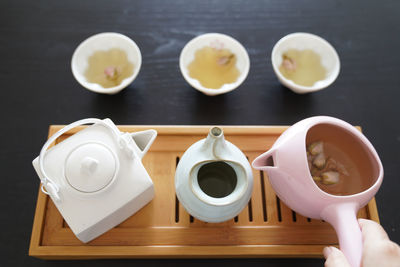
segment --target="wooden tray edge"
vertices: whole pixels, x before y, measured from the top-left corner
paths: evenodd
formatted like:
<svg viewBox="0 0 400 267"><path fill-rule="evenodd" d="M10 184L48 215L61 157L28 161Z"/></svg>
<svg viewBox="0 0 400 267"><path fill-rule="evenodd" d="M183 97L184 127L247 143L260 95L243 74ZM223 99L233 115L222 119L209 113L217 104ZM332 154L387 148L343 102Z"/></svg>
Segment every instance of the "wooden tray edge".
<svg viewBox="0 0 400 267"><path fill-rule="evenodd" d="M33 256L34 256L36 250L42 247L41 244L41 240L44 228L45 211L46 209L48 198L45 194L41 192L41 183L39 186L38 194L35 211L33 224L32 229L30 244L29 248L28 255ZM48 134L48 138L50 138L57 130L57 128L50 125Z"/></svg>
<svg viewBox="0 0 400 267"><path fill-rule="evenodd" d="M126 132L138 131L150 129L155 129L159 134L178 135L202 135L207 134L211 127L218 126L216 125L116 125L120 130ZM248 126L222 125L218 125L219 127L223 128L225 134L232 135L238 135L243 134L250 135L267 134L271 135L280 134L290 126L261 126L254 125ZM70 130L65 134L73 134L87 127L88 126L79 126L75 128ZM57 131L61 129L67 125L50 125L50 131Z"/></svg>
<svg viewBox="0 0 400 267"><path fill-rule="evenodd" d="M43 247L39 247L32 250L30 256L42 259L49 260L78 259L109 259L132 258L224 258L318 258L323 258L322 251L326 245L260 245L252 246L207 246L206 251L204 246L120 246L116 247L112 246L99 246L95 247L81 246L76 247L66 246L58 246L49 248ZM55 249L58 253L53 253Z"/></svg>

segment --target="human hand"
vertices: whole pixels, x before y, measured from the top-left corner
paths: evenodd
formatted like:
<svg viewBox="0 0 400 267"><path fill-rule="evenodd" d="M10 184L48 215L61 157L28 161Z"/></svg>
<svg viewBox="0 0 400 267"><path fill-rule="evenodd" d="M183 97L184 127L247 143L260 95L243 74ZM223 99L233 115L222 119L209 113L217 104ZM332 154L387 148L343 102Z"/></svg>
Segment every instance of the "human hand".
<svg viewBox="0 0 400 267"><path fill-rule="evenodd" d="M358 220L362 232L363 242L362 267L400 267L400 246L389 240L388 236L382 227L377 223L373 221L362 219ZM325 267L357 267L355 266L351 266L342 252L338 249L334 247L324 247L323 253L326 260L325 263Z"/></svg>

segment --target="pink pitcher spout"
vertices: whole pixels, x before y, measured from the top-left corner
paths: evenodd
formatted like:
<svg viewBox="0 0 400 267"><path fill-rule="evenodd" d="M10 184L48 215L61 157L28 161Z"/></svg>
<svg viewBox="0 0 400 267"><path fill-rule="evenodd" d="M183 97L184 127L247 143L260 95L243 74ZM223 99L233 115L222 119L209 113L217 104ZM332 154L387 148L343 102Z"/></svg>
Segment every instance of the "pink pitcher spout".
<svg viewBox="0 0 400 267"><path fill-rule="evenodd" d="M270 149L270 150L262 154L255 159L252 163L253 168L256 168L254 169L265 171L271 168L276 168L274 160L275 149Z"/></svg>

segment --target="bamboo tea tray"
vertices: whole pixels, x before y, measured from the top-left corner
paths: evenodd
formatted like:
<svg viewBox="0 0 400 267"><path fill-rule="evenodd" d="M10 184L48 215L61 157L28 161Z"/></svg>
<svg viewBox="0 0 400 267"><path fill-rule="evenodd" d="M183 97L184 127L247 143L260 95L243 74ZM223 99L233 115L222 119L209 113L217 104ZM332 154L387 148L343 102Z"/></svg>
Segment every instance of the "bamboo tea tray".
<svg viewBox="0 0 400 267"><path fill-rule="evenodd" d="M334 230L328 223L303 217L289 209L275 194L269 183L266 173L253 170L254 180L254 191L247 207L235 218L227 222L215 224L198 221L189 215L178 201L175 194L174 181L175 168L185 150L192 144L206 136L210 128L209 126L119 126L120 130L127 132L139 131L151 128L157 130L158 136L151 148L143 159L143 163L153 180L155 188L155 197L148 205L119 225L87 244L81 243L73 234L48 196L39 191L29 251L29 255L44 259L132 258L188 258L275 257L322 257L322 248L328 245L337 245L337 239ZM270 148L279 136L287 127L277 126L223 126L225 138L239 147L246 155L250 162L258 155ZM375 198L359 212L358 216L379 222ZM55 141L60 142L83 127L72 130ZM49 132L50 136L64 126L51 126Z"/></svg>

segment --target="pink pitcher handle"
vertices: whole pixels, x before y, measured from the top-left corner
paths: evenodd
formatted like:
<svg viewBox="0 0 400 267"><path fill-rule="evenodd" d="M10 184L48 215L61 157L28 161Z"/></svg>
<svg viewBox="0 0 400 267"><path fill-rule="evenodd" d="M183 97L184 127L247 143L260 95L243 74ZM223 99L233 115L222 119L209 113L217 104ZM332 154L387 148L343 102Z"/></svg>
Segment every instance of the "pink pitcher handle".
<svg viewBox="0 0 400 267"><path fill-rule="evenodd" d="M360 267L361 263L362 255L362 247L363 247L361 230L357 220L357 212L360 206L356 203L342 203L329 206L322 211L321 217L326 221L330 223L334 228L338 236L340 249L344 254L352 267Z"/></svg>

